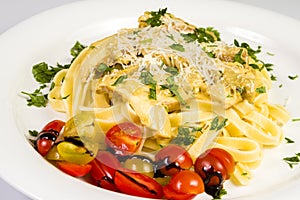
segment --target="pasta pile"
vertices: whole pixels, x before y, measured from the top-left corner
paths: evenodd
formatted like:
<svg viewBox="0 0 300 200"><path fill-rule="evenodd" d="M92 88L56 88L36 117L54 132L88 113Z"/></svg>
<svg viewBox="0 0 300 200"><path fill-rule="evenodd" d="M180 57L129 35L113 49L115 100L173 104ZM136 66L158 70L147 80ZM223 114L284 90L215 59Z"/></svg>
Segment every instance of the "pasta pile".
<svg viewBox="0 0 300 200"><path fill-rule="evenodd" d="M93 113L94 121L90 123L96 135L100 133L105 134L114 125L122 122L129 121L139 125L144 130L144 139L139 152L150 154L169 144L178 142L188 150L194 160L206 149L213 146L223 148L232 154L236 162L237 166L232 178L235 182L244 185L248 184L251 177L251 170L259 165L262 158L262 149L266 146L278 146L283 138L282 126L289 120L289 114L283 106L269 103L268 98L268 92L271 87L271 79L266 69L262 67L262 63L250 56L249 49L227 44L219 39L218 32L211 28L198 28L168 13L161 15L159 26L149 26L148 21L155 14L146 11L139 19L139 28L123 29L116 34L94 43L85 49L73 63L70 68L59 72L54 79L55 86L49 94L49 100L52 107L58 111L66 112L68 119L85 112ZM94 136L86 136L80 138L85 142L91 141ZM102 136L95 136L101 141ZM260 69L252 68L259 65ZM200 35L204 34L201 40Z"/></svg>

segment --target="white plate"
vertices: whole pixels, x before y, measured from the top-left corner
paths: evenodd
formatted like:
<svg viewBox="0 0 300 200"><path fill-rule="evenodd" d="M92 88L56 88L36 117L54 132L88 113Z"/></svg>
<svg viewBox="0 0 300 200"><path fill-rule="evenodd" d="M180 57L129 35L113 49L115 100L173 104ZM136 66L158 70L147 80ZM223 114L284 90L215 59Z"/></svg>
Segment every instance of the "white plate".
<svg viewBox="0 0 300 200"><path fill-rule="evenodd" d="M32 17L1 35L0 40L1 70L0 80L1 94L1 110L2 114L0 132L1 136L0 143L0 174L2 178L27 195L35 199L90 199L140 199L138 198L110 192L93 186L71 177L61 172L44 160L30 145L24 136L28 129L39 129L48 121L55 118L63 119L63 115L56 113L49 108L44 109L30 108L26 106L26 101L19 95L21 90L32 91L38 86L34 83L31 72L31 66L42 61L55 65L57 60L61 63L67 63L69 58L68 51L76 40L86 44L116 32L120 28L137 27L137 17L147 10L156 10L167 7L168 11L196 25L205 27L212 26L221 32L222 39L230 43L234 38L255 45L262 45L264 53L260 55L262 59L275 64L274 74L278 77L278 81L274 83L274 88L271 97L271 102L286 104L293 118L300 118L300 95L298 91L299 79L293 81L288 79L288 75L300 75L299 61L300 53L300 23L290 18L268 11L240 4L223 1L201 1L197 0L187 1L174 0L156 1L145 1L135 0L119 1L115 0L105 1L95 1L78 2L57 8ZM300 122L289 122L284 129L286 136L296 141L295 145L283 143L280 147L266 150L262 164L254 173L254 177L249 186L243 187L232 186L229 182L225 185L228 193L223 199L278 199L295 197L300 195L300 178L299 165L291 169L282 161L283 157L292 156L300 151ZM266 52L273 52L276 56L268 56ZM206 195L200 195L203 199L211 199ZM283 83L283 88L277 87Z"/></svg>

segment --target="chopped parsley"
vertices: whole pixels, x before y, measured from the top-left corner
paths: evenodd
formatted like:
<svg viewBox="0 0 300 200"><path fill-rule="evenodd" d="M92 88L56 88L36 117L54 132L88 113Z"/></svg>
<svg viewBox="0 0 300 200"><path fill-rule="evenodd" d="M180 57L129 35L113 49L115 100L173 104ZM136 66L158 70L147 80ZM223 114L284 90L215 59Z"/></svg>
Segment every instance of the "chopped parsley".
<svg viewBox="0 0 300 200"><path fill-rule="evenodd" d="M289 75L288 77L290 80L294 80L298 78L298 75L293 76Z"/></svg>
<svg viewBox="0 0 300 200"><path fill-rule="evenodd" d="M292 122L295 122L300 121L300 118L296 118L292 119Z"/></svg>
<svg viewBox="0 0 300 200"><path fill-rule="evenodd" d="M29 135L34 137L38 136L39 132L35 130L30 130L28 131Z"/></svg>
<svg viewBox="0 0 300 200"><path fill-rule="evenodd" d="M109 72L113 70L112 68L103 63L101 63L96 70L101 73L104 73Z"/></svg>
<svg viewBox="0 0 300 200"><path fill-rule="evenodd" d="M173 44L169 46L169 47L174 50L178 51L183 52L185 51L185 47L184 49L183 45L176 43Z"/></svg>
<svg viewBox="0 0 300 200"><path fill-rule="evenodd" d="M166 68L163 68L163 70L173 75L178 75L179 73L178 69L175 67L171 67L167 66Z"/></svg>
<svg viewBox="0 0 300 200"><path fill-rule="evenodd" d="M290 157L286 157L282 159L288 164L290 168L292 168L296 165L299 164L300 160L299 157L300 159L300 153L296 153L295 156Z"/></svg>
<svg viewBox="0 0 300 200"><path fill-rule="evenodd" d="M47 98L47 94L43 94L41 90L45 88L46 86L47 85L42 85L32 93L30 93L22 91L21 93L26 95L30 98L27 98L27 105L30 106L42 107L46 107L47 101L48 101Z"/></svg>
<svg viewBox="0 0 300 200"><path fill-rule="evenodd" d="M191 144L195 141L195 135L192 133L196 131L190 131L190 129L186 127L179 127L178 129L178 133L177 135L172 141L173 144L179 144L177 145L187 146Z"/></svg>
<svg viewBox="0 0 300 200"><path fill-rule="evenodd" d="M277 81L277 77L272 74L271 73L270 77L272 81Z"/></svg>
<svg viewBox="0 0 300 200"><path fill-rule="evenodd" d="M62 65L58 63L55 67L51 66L44 62L39 62L41 63L35 64L32 68L32 73L35 80L40 84L41 84L39 88L37 89L32 93L30 93L22 91L21 93L26 95L30 98L28 99L27 100L28 106L45 107L48 101L47 97L47 93L43 94L41 90L45 88L50 84L50 90L54 88L55 84L51 82L56 74L60 71L64 69L68 69L71 65L71 64L80 53L80 52L86 47L77 41L71 49L70 52L72 59L70 63L68 64Z"/></svg>
<svg viewBox="0 0 300 200"><path fill-rule="evenodd" d="M152 11L150 12L151 16L151 17L146 20L145 22L152 27L154 27L162 25L164 23L161 21L161 17L165 15L167 10L167 8L163 8L165 9L159 9L159 11Z"/></svg>
<svg viewBox="0 0 300 200"><path fill-rule="evenodd" d="M239 49L241 50L234 56L234 61L239 63L243 65L247 63L245 61L242 57L243 49Z"/></svg>
<svg viewBox="0 0 300 200"><path fill-rule="evenodd" d="M127 79L127 75L123 75L119 77L118 77L116 81L112 84L112 86L116 86L120 84L126 79Z"/></svg>
<svg viewBox="0 0 300 200"><path fill-rule="evenodd" d="M76 41L76 42L72 48L71 47L70 53L72 57L73 55L73 58L71 62L72 63L76 57L80 54L82 50L86 48L86 46L81 44L80 42Z"/></svg>
<svg viewBox="0 0 300 200"><path fill-rule="evenodd" d="M203 28L201 27L199 28L195 28L193 33L181 34L184 39L187 43L196 41L199 43L203 43L201 42L208 43L212 43L216 41L220 41L220 33L212 27Z"/></svg>
<svg viewBox="0 0 300 200"><path fill-rule="evenodd" d="M261 46L258 46L257 50L254 50L254 49L250 47L250 45L244 42L240 44L239 43L235 38L234 41L234 45L237 47L245 48L247 51L249 56L255 60L256 61L258 61L256 54L260 53L261 51Z"/></svg>
<svg viewBox="0 0 300 200"><path fill-rule="evenodd" d="M174 76L171 76L166 79L168 83L168 84L161 85L161 89L168 89L172 94L176 96L177 100L181 103L179 104L186 105L186 101L183 99L178 90L179 88L179 87L176 83L175 85Z"/></svg>
<svg viewBox="0 0 300 200"><path fill-rule="evenodd" d="M210 130L214 130L218 131L222 129L222 128L226 126L226 123L228 119L226 118L220 121L219 116L217 116L212 120Z"/></svg>
<svg viewBox="0 0 300 200"><path fill-rule="evenodd" d="M257 87L255 91L260 94L265 93L266 93L266 87L264 86L262 86L258 88Z"/></svg>
<svg viewBox="0 0 300 200"><path fill-rule="evenodd" d="M223 188L219 190L213 195L213 199L223 199L221 198L225 195L227 195L227 191Z"/></svg>
<svg viewBox="0 0 300 200"><path fill-rule="evenodd" d="M294 143L296 142L291 139L286 137L285 137L286 143Z"/></svg>
<svg viewBox="0 0 300 200"><path fill-rule="evenodd" d="M139 78L143 84L148 85L150 86L149 93L149 99L154 99L154 100L158 99L156 97L156 89L157 81L153 79L153 75L149 72L148 71L144 71L142 72L141 73L141 74Z"/></svg>

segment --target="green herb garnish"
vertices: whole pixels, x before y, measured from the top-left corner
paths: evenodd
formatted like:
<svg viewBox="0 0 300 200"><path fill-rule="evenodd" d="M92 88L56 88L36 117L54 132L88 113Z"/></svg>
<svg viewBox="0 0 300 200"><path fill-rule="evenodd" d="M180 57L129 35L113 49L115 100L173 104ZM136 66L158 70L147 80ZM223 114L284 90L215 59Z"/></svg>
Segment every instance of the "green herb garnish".
<svg viewBox="0 0 300 200"><path fill-rule="evenodd" d="M288 76L288 77L290 80L294 80L298 78L298 75L294 75L296 76Z"/></svg>
<svg viewBox="0 0 300 200"><path fill-rule="evenodd" d="M296 118L292 119L292 122L295 122L300 121L300 118Z"/></svg>
<svg viewBox="0 0 300 200"><path fill-rule="evenodd" d="M282 159L288 164L290 168L292 168L296 165L299 164L300 161L299 156L300 158L300 153L296 153L295 156L290 157L286 157Z"/></svg>
<svg viewBox="0 0 300 200"><path fill-rule="evenodd" d="M161 17L165 15L167 10L167 8L163 8L165 9L159 9L159 11L152 11L150 12L151 16L151 17L146 20L145 22L152 27L154 27L162 25L164 23L161 21Z"/></svg>
<svg viewBox="0 0 300 200"><path fill-rule="evenodd" d="M286 142L289 143L295 143L292 139L285 137Z"/></svg>
<svg viewBox="0 0 300 200"><path fill-rule="evenodd" d="M235 53L234 60L234 61L239 63L243 65L246 63L244 59L242 57L243 49L239 49L241 50L236 54Z"/></svg>
<svg viewBox="0 0 300 200"><path fill-rule="evenodd" d="M245 48L247 51L249 56L255 60L256 61L258 61L256 54L260 53L261 51L261 46L258 46L257 50L254 50L254 49L250 47L250 45L244 42L240 44L239 43L235 38L234 41L234 45L237 47Z"/></svg>
<svg viewBox="0 0 300 200"><path fill-rule="evenodd" d="M203 28L201 27L199 28L195 28L193 33L181 34L184 39L187 43L196 41L200 43L204 42L205 43L212 43L216 41L220 41L220 33L212 27Z"/></svg>
<svg viewBox="0 0 300 200"><path fill-rule="evenodd" d="M72 61L71 62L80 54L82 50L86 48L86 46L81 44L80 42L76 41L76 42L72 48L71 47L70 53L73 57Z"/></svg>
<svg viewBox="0 0 300 200"><path fill-rule="evenodd" d="M175 144L186 146L190 145L191 144L195 141L195 135L193 135L189 128L185 127L179 127L178 129L178 133L176 137L172 140L172 143Z"/></svg>
<svg viewBox="0 0 300 200"><path fill-rule="evenodd" d="M38 136L39 132L35 130L30 130L28 131L29 135L30 135L34 137Z"/></svg>
<svg viewBox="0 0 300 200"><path fill-rule="evenodd" d="M262 86L258 88L257 87L255 91L260 94L265 93L266 93L266 90L265 86Z"/></svg>
<svg viewBox="0 0 300 200"><path fill-rule="evenodd" d="M168 67L168 65L165 69L164 67L163 70L173 75L174 75L174 76L179 74L178 68L174 67Z"/></svg>
<svg viewBox="0 0 300 200"><path fill-rule="evenodd" d="M219 190L213 195L213 199L223 199L221 198L225 195L227 195L227 191L223 188Z"/></svg>
<svg viewBox="0 0 300 200"><path fill-rule="evenodd" d="M210 130L214 130L218 131L222 129L222 128L226 126L226 123L228 119L226 119L226 118L220 121L219 116L217 116L212 120Z"/></svg>
<svg viewBox="0 0 300 200"><path fill-rule="evenodd" d="M185 47L184 49L183 45L176 43L173 44L169 46L169 47L174 50L178 51L183 52L185 51Z"/></svg>
<svg viewBox="0 0 300 200"><path fill-rule="evenodd" d="M149 72L147 71L143 71L145 72L141 72L141 74L139 78L143 84L148 85L150 86L149 93L149 99L153 99L156 100L156 89L157 81L153 79L153 75Z"/></svg>
<svg viewBox="0 0 300 200"><path fill-rule="evenodd" d="M176 96L177 100L181 103L179 104L186 105L186 101L183 99L178 90L179 88L180 87L176 84L175 83L174 78L175 77L171 76L166 79L168 83L169 84L161 85L161 89L169 89L169 90L172 94Z"/></svg>
<svg viewBox="0 0 300 200"><path fill-rule="evenodd" d="M46 86L47 85L42 85L32 93L30 93L22 91L21 93L26 95L30 98L27 99L27 105L30 106L42 107L46 107L47 102L48 102L47 98L47 94L43 94L41 90L45 88Z"/></svg>
<svg viewBox="0 0 300 200"><path fill-rule="evenodd" d="M119 77L118 77L116 81L112 84L112 86L116 86L120 84L126 79L127 79L128 76L127 75L123 75Z"/></svg>

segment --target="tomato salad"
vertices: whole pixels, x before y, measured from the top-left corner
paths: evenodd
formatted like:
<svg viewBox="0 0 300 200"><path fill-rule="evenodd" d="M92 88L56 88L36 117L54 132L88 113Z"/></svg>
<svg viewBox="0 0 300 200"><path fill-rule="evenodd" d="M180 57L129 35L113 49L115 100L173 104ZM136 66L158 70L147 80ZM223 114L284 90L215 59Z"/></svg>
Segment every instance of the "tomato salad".
<svg viewBox="0 0 300 200"><path fill-rule="evenodd" d="M225 150L218 148L209 149L199 156L194 163L186 149L175 144L171 144L160 149L153 158L135 153L142 142L142 130L137 126L130 122L125 122L114 126L107 131L105 141L106 149L98 151L97 155L92 155L79 140L74 139L60 138L62 130L67 128L64 122L59 120L54 120L45 125L36 138L34 142L36 150L59 169L68 174L75 177L79 177L99 187L109 190L139 197L160 199L185 200L192 199L197 195L205 192L215 198L220 198L226 192L223 188L223 183L227 180L233 172L235 167L235 162L232 156Z"/></svg>

